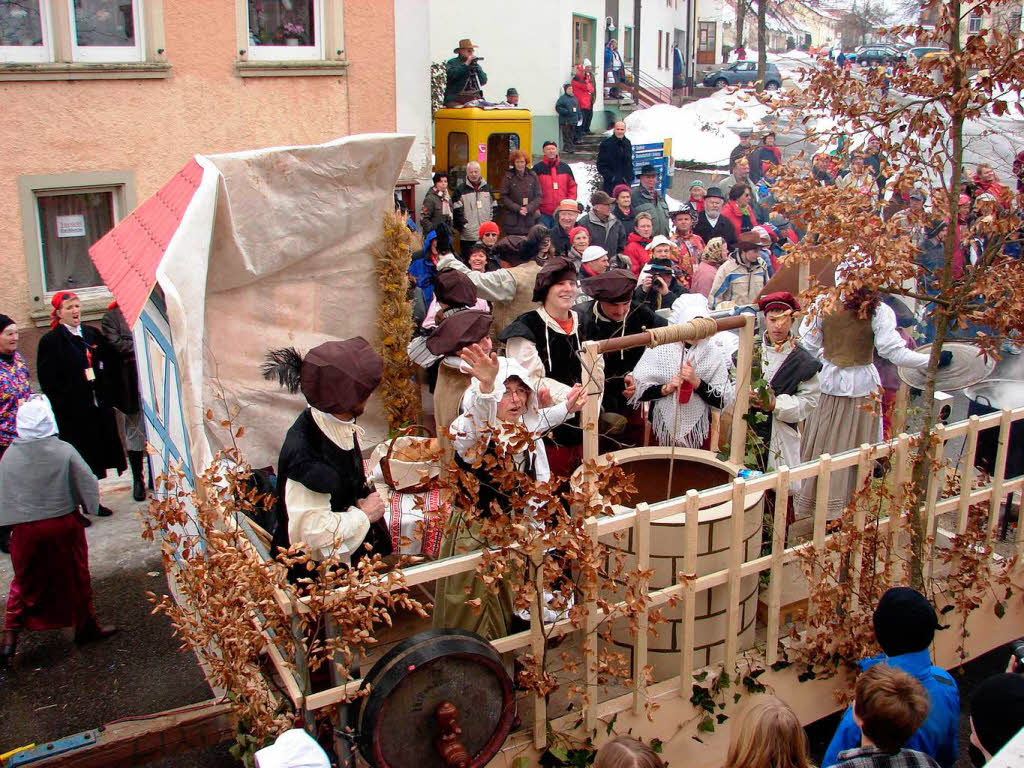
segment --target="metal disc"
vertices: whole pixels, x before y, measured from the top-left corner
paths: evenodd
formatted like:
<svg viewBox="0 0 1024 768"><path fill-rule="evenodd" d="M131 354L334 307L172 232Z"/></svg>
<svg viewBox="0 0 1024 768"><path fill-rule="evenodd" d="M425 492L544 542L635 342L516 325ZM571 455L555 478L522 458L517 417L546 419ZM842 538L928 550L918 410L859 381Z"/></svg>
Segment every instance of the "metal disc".
<svg viewBox="0 0 1024 768"><path fill-rule="evenodd" d="M440 629L417 634L397 645L381 658L364 678L364 685L371 690L359 706L354 724L362 757L377 768L444 768L434 744L438 732L435 711L441 702L450 701L457 709L462 742L471 758L471 766L483 766L493 758L510 732L515 713L515 698L511 680L493 646L475 634L458 629Z"/></svg>
<svg viewBox="0 0 1024 768"><path fill-rule="evenodd" d="M935 389L949 392L967 387L982 381L993 372L997 361L993 358L985 358L977 346L961 342L945 342L942 347L943 351L952 351L953 359L950 365L937 371ZM927 368L915 368L899 367L898 372L901 379L908 385L917 389L924 390ZM918 347L915 351L925 354L930 354L931 344Z"/></svg>

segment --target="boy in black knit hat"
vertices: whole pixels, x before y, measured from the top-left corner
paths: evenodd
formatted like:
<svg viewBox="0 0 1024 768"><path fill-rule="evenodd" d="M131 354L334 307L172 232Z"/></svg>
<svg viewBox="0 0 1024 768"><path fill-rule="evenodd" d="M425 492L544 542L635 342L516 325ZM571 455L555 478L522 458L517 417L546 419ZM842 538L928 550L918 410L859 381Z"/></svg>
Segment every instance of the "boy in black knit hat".
<svg viewBox="0 0 1024 768"><path fill-rule="evenodd" d="M943 669L932 664L929 648L939 625L934 608L922 594L908 587L896 587L888 590L879 601L873 616L874 633L884 654L859 662L863 671L883 663L908 673L923 685L932 703L927 717L906 743L905 747L930 755L943 768L953 768L958 752L959 691L952 677ZM861 730L854 717L853 706L844 714L821 764L823 768L838 764L840 752L858 747L861 743Z"/></svg>

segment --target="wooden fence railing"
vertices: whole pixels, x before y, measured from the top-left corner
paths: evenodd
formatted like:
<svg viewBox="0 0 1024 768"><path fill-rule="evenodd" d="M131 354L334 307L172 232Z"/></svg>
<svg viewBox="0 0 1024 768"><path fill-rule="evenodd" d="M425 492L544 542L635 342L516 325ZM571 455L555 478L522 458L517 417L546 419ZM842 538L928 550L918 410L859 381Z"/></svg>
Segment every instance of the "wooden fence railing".
<svg viewBox="0 0 1024 768"><path fill-rule="evenodd" d="M694 660L694 607L699 596L714 587L728 586L724 663L726 671L736 667L740 625L741 579L768 573L765 663L772 664L780 657L782 569L808 547L823 552L828 537L826 519L829 480L833 472L855 467L859 485L869 480L876 460L892 457L894 489L907 477L912 435L901 434L893 440L814 460L796 467L785 467L749 480L742 479L700 492L693 491L657 504L640 504L617 515L589 520L588 534L595 540L616 532L631 530L640 568L650 566L651 524L675 515L685 514L684 570L673 585L649 590L650 609L680 600L683 606L682 642L678 655L679 676L653 685L645 694L633 693L630 704L623 706L639 713L644 695L656 696L673 689L688 700L697 670ZM969 506L987 501L990 505L987 534L990 539L995 529L1002 500L1024 488L1024 476L1007 480L1004 475L1011 423L1024 417L1024 407L980 416L937 428L936 456L942 457L947 442L962 438L966 441L957 466L944 465L941 471L930 473L924 503L929 537L925 552L926 574L932 573L935 557L937 516L956 511L956 535L967 529ZM776 514L769 554L744 560L743 527L746 497L751 494L773 489L777 496L776 509L785 510L790 483L817 477L819 490L813 515L813 532L811 540L785 547L785 514ZM727 567L695 578L682 575L696 573L699 509L728 503L731 513ZM544 628L534 609L528 630L492 642L500 653L531 648L538 651L547 639L578 631L566 618ZM404 569L405 584L411 586L474 570L483 557L478 551ZM994 472L985 484L977 486L974 466L979 430L998 427L998 447ZM588 732L619 703L598 701L596 671L589 663L585 673L592 703L583 710L584 725ZM304 696L306 710L314 710L340 703L361 684L359 680ZM533 743L538 749L545 745L546 704L543 697L534 697ZM599 614L597 606L590 603L582 641L594 652ZM867 563L862 549L851 553L851 569L854 576L866 568L897 568L890 550L889 563ZM646 636L637 637L633 662L633 679L639 679L648 659ZM962 479L957 495L945 495L947 472L959 470ZM880 520L878 529L890 536L904 521ZM1015 542L1016 552L1024 556L1024 534L1018 525ZM862 532L867 523L863 509L855 517L855 526ZM748 343L752 332L747 324L742 331ZM612 605L612 611L625 607L625 602Z"/></svg>

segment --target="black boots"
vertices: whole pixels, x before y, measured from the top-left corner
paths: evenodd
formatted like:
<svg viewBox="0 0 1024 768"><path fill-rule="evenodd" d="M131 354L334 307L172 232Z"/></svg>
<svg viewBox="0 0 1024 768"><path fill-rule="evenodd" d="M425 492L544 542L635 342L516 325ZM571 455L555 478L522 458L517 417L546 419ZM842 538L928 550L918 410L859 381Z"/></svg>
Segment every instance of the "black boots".
<svg viewBox="0 0 1024 768"><path fill-rule="evenodd" d="M6 667L15 654L18 635L16 630L5 630L3 634L3 643L0 649L0 668Z"/></svg>
<svg viewBox="0 0 1024 768"><path fill-rule="evenodd" d="M75 631L75 643L81 645L108 638L117 632L118 628L113 625L100 625L94 617L89 619Z"/></svg>
<svg viewBox="0 0 1024 768"><path fill-rule="evenodd" d="M138 502L146 500L146 488L143 470L144 453L140 451L128 451L127 454L132 475L133 481L133 499Z"/></svg>

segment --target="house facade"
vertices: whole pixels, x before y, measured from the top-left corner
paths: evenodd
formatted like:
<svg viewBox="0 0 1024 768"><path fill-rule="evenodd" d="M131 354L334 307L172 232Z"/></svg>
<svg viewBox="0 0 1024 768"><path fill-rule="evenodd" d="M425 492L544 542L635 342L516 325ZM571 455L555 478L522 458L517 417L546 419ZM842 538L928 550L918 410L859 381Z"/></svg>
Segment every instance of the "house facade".
<svg viewBox="0 0 1024 768"><path fill-rule="evenodd" d="M476 0L431 0L429 7L429 49L431 62L442 63L453 57L459 39L472 39L489 80L483 90L487 101L502 101L509 86L518 89L521 105L533 114L533 153L538 155L545 140L558 138L557 116L554 107L563 85L571 79L574 67L589 59L593 68L596 84L593 129L602 130L615 115L605 111L602 85L605 81L604 49L609 39L616 39L627 70L632 71L635 53L634 43L638 40L642 83L669 90L672 86L674 50L678 47L685 68L692 77L696 62L717 63L720 59L719 0L648 0L642 4L639 34L636 29L633 0L520 0L517 4L497 3L485 8Z"/></svg>
<svg viewBox="0 0 1024 768"><path fill-rule="evenodd" d="M34 367L36 340L49 326L50 299L56 291L73 290L83 298L85 320L99 318L111 299L88 258L88 248L141 201L153 193L195 153L209 154L267 146L315 144L348 134L396 130L395 28L393 4L369 0L28 0L0 5L0 97L6 107L0 116L0 132L10 150L0 155L0 199L9 213L0 224L0 261L6 278L0 286L0 308L22 327L21 349Z"/></svg>

